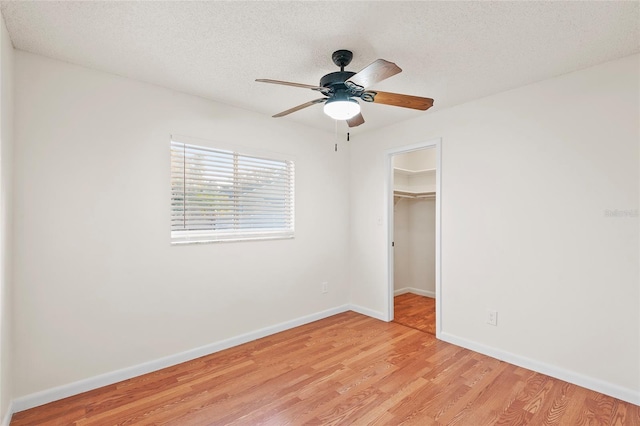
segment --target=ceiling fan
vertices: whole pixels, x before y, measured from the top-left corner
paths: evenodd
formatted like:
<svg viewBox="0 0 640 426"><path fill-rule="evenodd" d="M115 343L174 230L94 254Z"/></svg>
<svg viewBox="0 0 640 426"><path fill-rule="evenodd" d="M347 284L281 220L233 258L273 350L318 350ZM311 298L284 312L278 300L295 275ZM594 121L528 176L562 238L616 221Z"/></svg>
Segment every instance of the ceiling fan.
<svg viewBox="0 0 640 426"><path fill-rule="evenodd" d="M365 122L360 110L360 106L356 98L360 98L363 101L414 109L425 111L433 105L433 99L367 89L373 85L403 71L396 64L382 59L378 59L357 73L343 70L353 59L353 53L348 50L337 50L332 55L333 63L340 67L340 71L327 74L322 77L318 86L268 79L256 79L257 82L277 84L305 88L320 92L324 97L313 100L284 111L273 116L275 118L281 117L313 105L324 103L324 113L337 120L346 120L349 127L359 126Z"/></svg>

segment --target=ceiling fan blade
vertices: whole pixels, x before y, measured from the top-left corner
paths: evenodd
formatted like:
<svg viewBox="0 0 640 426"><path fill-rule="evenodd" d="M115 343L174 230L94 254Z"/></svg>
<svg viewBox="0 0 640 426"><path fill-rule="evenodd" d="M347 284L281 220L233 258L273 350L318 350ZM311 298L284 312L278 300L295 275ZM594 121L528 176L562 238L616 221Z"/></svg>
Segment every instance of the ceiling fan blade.
<svg viewBox="0 0 640 426"><path fill-rule="evenodd" d="M289 82L277 80L267 79L257 79L254 81L259 82L275 84L291 86L295 87L306 88L314 90L321 91L328 90L327 88L323 87L316 86L304 84Z"/></svg>
<svg viewBox="0 0 640 426"><path fill-rule="evenodd" d="M420 110L426 110L433 106L434 99L387 92L375 91L376 93L373 102L376 103Z"/></svg>
<svg viewBox="0 0 640 426"><path fill-rule="evenodd" d="M378 59L347 80L357 85L366 88L374 84L384 80L403 71L396 64L382 59Z"/></svg>
<svg viewBox="0 0 640 426"><path fill-rule="evenodd" d="M347 120L346 120L349 127L355 127L360 125L364 123L365 121L361 113L358 113L357 115Z"/></svg>
<svg viewBox="0 0 640 426"><path fill-rule="evenodd" d="M272 116L274 117L272 118L276 118L284 116L316 104L325 102L328 98L320 98L305 103L292 108L282 112Z"/></svg>

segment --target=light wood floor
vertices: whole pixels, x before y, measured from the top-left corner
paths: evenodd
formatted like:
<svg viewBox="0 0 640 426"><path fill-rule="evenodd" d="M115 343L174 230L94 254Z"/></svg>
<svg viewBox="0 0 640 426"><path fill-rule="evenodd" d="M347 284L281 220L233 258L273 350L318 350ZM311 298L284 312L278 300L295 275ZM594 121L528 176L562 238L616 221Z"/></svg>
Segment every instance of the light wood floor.
<svg viewBox="0 0 640 426"><path fill-rule="evenodd" d="M436 340L432 335L394 323L386 323L354 313L348 312L173 367L13 415L12 425L254 425L422 425L640 425L639 407Z"/></svg>
<svg viewBox="0 0 640 426"><path fill-rule="evenodd" d="M394 297L394 322L435 335L435 299L410 293L406 293Z"/></svg>

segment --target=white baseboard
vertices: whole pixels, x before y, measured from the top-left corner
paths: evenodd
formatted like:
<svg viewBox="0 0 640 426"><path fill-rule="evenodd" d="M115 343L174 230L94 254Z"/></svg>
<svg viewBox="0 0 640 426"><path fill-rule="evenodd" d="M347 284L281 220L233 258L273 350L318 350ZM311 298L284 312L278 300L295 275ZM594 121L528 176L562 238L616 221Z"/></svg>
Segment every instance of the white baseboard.
<svg viewBox="0 0 640 426"><path fill-rule="evenodd" d="M350 310L349 304L340 306L285 322L193 349L123 369L103 374L17 398L12 401L13 406L11 413L22 411L71 396L92 390L155 371L201 357L283 331Z"/></svg>
<svg viewBox="0 0 640 426"><path fill-rule="evenodd" d="M354 304L350 304L349 309L357 313L364 315L383 321L388 322L389 320L386 314L367 308Z"/></svg>
<svg viewBox="0 0 640 426"><path fill-rule="evenodd" d="M583 387L636 405L640 405L640 391L626 388L555 366L504 351L496 348L455 336L445 332L440 332L438 338L444 341L503 361Z"/></svg>
<svg viewBox="0 0 640 426"><path fill-rule="evenodd" d="M411 293L415 294L432 298L435 298L435 293L434 291L424 290L416 288L408 287L403 287L405 288L401 288L394 291L394 296L397 296L402 294Z"/></svg>
<svg viewBox="0 0 640 426"><path fill-rule="evenodd" d="M7 411L5 415L2 419L2 421L1 426L9 426L11 421L12 416L14 412L13 401L10 401Z"/></svg>

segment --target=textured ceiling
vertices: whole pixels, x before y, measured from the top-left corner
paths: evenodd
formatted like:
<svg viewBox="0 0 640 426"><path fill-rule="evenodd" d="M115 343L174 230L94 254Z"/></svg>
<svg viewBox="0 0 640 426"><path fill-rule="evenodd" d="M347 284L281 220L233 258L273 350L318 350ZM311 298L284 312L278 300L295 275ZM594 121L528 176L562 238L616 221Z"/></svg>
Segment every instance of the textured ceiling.
<svg viewBox="0 0 640 426"><path fill-rule="evenodd" d="M344 48L355 52L349 70L357 71L376 59L381 58L397 63L403 72L375 86L381 90L435 98L435 108L422 112L382 105L363 104L365 122L356 132L375 129L433 111L624 56L640 52L640 2L322 2L125 2L103 1L69 2L0 2L13 45L19 49L148 82L270 115L318 97L315 91L253 82L257 78L269 78L316 85L322 75L338 70L331 61L331 52ZM334 122L323 114L321 106L317 105L282 118L329 131L335 128Z"/></svg>

